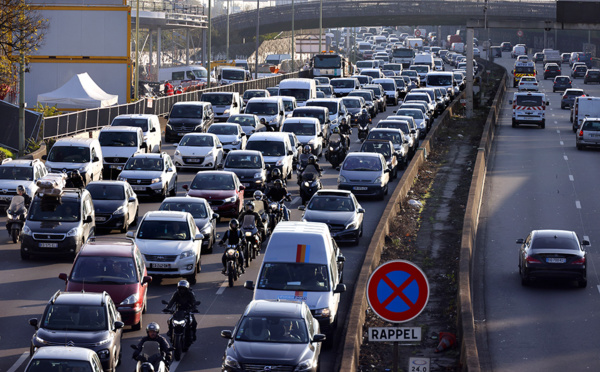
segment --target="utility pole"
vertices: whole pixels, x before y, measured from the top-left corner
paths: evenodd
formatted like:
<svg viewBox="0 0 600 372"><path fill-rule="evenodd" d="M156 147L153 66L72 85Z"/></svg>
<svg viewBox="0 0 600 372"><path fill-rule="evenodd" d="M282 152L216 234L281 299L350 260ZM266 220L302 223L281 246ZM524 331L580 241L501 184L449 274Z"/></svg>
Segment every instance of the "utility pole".
<svg viewBox="0 0 600 372"><path fill-rule="evenodd" d="M138 48L139 40L139 0L136 0L136 13L135 36L135 60L134 69L135 67L134 76L134 101L138 101L139 77L139 46Z"/></svg>
<svg viewBox="0 0 600 372"><path fill-rule="evenodd" d="M291 46L292 72L296 71L295 70L295 21L294 4L294 0L292 0L292 15L291 13L292 18L291 23L292 27L291 40Z"/></svg>
<svg viewBox="0 0 600 372"><path fill-rule="evenodd" d="M211 82L211 37L212 39L211 31L212 27L211 10L211 0L208 0L208 42L207 69L207 88L210 88Z"/></svg>
<svg viewBox="0 0 600 372"><path fill-rule="evenodd" d="M256 47L255 56L255 79L258 79L258 68L259 48L259 22L260 18L259 9L259 1L261 0L257 0L257 10L256 31Z"/></svg>
<svg viewBox="0 0 600 372"><path fill-rule="evenodd" d="M18 152L19 157L25 156L25 96L24 92L25 88L24 80L25 74L25 57L22 49L20 53L19 76L19 142L19 154Z"/></svg>
<svg viewBox="0 0 600 372"><path fill-rule="evenodd" d="M466 100L466 117L470 119L473 115L473 60L474 28L467 28L466 33L467 42L466 65L466 86L465 90Z"/></svg>
<svg viewBox="0 0 600 372"><path fill-rule="evenodd" d="M226 37L226 60L228 63L229 59L229 53L230 33L230 10L231 0L228 0L227 11L227 18Z"/></svg>
<svg viewBox="0 0 600 372"><path fill-rule="evenodd" d="M323 49L322 48L322 34L323 36L322 27L322 21L323 15L322 10L323 4L323 0L320 0L319 22L319 51L320 53Z"/></svg>

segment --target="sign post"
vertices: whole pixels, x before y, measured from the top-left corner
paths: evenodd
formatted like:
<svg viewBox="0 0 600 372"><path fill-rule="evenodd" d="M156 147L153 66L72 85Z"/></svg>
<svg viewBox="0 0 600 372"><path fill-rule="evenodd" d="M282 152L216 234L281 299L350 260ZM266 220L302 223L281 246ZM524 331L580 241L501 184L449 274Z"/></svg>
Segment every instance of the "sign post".
<svg viewBox="0 0 600 372"><path fill-rule="evenodd" d="M367 299L372 310L382 319L392 323L401 323L409 321L417 317L424 309L428 301L430 291L428 281L422 270L411 262L403 260L394 260L381 265L371 274L367 286ZM421 331L419 327L414 328L406 327L371 327L369 331L369 341L393 341L393 371L398 371L398 342L421 341Z"/></svg>

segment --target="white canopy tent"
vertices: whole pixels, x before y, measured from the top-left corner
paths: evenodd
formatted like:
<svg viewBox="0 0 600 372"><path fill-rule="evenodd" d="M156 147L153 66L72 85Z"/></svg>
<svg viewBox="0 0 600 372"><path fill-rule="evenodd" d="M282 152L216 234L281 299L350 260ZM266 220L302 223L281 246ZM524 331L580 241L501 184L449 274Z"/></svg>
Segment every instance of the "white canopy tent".
<svg viewBox="0 0 600 372"><path fill-rule="evenodd" d="M39 94L37 98L38 103L45 105L54 106L60 109L83 109L105 107L117 104L118 100L118 95L109 94L103 91L92 79L87 72L73 76L67 83L55 90L47 93Z"/></svg>

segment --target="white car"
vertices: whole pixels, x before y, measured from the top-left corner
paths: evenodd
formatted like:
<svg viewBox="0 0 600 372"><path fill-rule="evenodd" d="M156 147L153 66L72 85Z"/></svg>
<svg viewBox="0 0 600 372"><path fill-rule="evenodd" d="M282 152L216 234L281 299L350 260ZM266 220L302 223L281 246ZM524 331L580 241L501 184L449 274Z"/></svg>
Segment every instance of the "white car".
<svg viewBox="0 0 600 372"><path fill-rule="evenodd" d="M521 91L537 91L539 90L539 86L538 82L536 78L532 76L522 76L518 84L518 90Z"/></svg>
<svg viewBox="0 0 600 372"><path fill-rule="evenodd" d="M241 150L245 149L247 140L245 132L240 124L234 123L226 123L222 124L214 124L210 126L207 132L216 135L220 141L223 147L223 151L226 153L232 150Z"/></svg>
<svg viewBox="0 0 600 372"><path fill-rule="evenodd" d="M201 247L204 236L198 229L190 212L166 211L150 211L145 214L136 232L131 231L127 233L127 237L134 239L144 257L148 275L155 277L185 277L192 285L196 283L196 274L200 272L201 266Z"/></svg>
<svg viewBox="0 0 600 372"><path fill-rule="evenodd" d="M188 168L211 169L216 169L223 161L224 155L223 146L217 135L210 133L187 133L181 140L177 146L173 160L177 168Z"/></svg>
<svg viewBox="0 0 600 372"><path fill-rule="evenodd" d="M0 207L7 208L10 204L13 196L17 195L17 188L20 184L24 187L27 194L33 198L38 188L36 184L37 180L43 177L48 173L43 163L39 160L23 160L25 159L14 160L7 158L2 161L0 165L0 189L3 193L0 196Z"/></svg>

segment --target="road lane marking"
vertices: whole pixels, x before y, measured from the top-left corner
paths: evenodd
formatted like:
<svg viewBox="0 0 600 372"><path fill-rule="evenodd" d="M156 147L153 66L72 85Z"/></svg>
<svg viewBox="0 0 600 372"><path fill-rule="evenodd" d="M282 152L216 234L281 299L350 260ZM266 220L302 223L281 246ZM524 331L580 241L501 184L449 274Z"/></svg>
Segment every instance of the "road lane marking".
<svg viewBox="0 0 600 372"><path fill-rule="evenodd" d="M220 294L224 293L225 289L229 284L228 283L228 279L222 283L220 287L217 291L216 294L218 295L222 295Z"/></svg>
<svg viewBox="0 0 600 372"><path fill-rule="evenodd" d="M568 156L564 155L563 157L565 161L568 161Z"/></svg>
<svg viewBox="0 0 600 372"><path fill-rule="evenodd" d="M563 141L559 141L560 145L563 146L564 144L564 142Z"/></svg>
<svg viewBox="0 0 600 372"><path fill-rule="evenodd" d="M556 121L554 121L554 124L558 124L558 122Z"/></svg>
<svg viewBox="0 0 600 372"><path fill-rule="evenodd" d="M175 372L180 362L181 361L174 361L170 364L169 371L171 372ZM182 360L183 358L183 356L187 353L183 352L181 358Z"/></svg>
<svg viewBox="0 0 600 372"><path fill-rule="evenodd" d="M29 352L24 352L18 359L15 363L7 372L15 372L25 361L28 357L29 356Z"/></svg>
<svg viewBox="0 0 600 372"><path fill-rule="evenodd" d="M557 133L560 134L560 130L557 130Z"/></svg>
<svg viewBox="0 0 600 372"><path fill-rule="evenodd" d="M296 197L293 199L291 204L293 205L296 204L301 201L301 197L297 196L299 197Z"/></svg>
<svg viewBox="0 0 600 372"><path fill-rule="evenodd" d="M569 175L569 179L570 181L574 181L574 179L573 175Z"/></svg>
<svg viewBox="0 0 600 372"><path fill-rule="evenodd" d="M581 205L580 201L576 201L576 207L577 209L581 209Z"/></svg>

